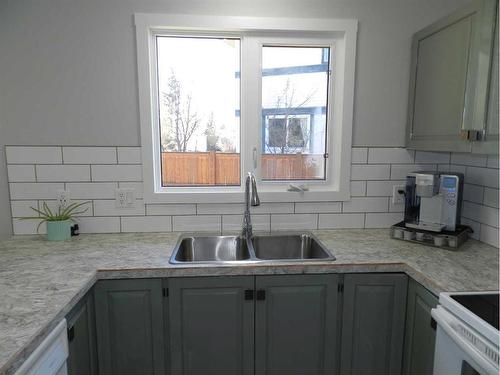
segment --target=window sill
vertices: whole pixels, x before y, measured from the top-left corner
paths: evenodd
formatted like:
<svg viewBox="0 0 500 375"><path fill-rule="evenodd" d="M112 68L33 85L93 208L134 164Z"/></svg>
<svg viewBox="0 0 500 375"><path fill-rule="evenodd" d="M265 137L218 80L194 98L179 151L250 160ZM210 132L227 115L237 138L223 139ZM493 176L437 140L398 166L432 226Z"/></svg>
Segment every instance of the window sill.
<svg viewBox="0 0 500 375"><path fill-rule="evenodd" d="M207 192L184 192L180 193L176 192L144 192L144 202L152 204L171 203L244 203L244 190L237 191L233 190L231 191ZM307 202L338 201L346 201L350 200L350 193L347 188L345 191L319 190L312 190L304 192L279 191L259 190L259 195L261 202Z"/></svg>

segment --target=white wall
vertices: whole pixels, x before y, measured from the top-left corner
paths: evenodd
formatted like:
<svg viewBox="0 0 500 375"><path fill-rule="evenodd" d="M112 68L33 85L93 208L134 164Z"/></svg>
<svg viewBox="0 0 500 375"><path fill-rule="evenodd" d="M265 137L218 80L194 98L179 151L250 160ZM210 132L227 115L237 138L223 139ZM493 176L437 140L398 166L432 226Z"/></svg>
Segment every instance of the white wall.
<svg viewBox="0 0 500 375"><path fill-rule="evenodd" d="M54 0L2 1L0 8L0 108L5 126L5 138L7 144L32 144L139 145L138 106L134 31L132 17L133 12L158 12L269 16L354 18L360 20L355 109L354 146L403 146L410 54L410 38L414 32L463 4L469 0L241 0Z"/></svg>
<svg viewBox="0 0 500 375"><path fill-rule="evenodd" d="M5 165L3 158L3 144L18 145L118 145L139 146L139 133L135 41L132 15L136 12L146 12L301 17L357 18L360 22L359 31L354 126L354 146L403 146L409 69L411 35L419 29L458 8L468 0L182 0L20 0L16 1L2 0L0 5L0 119L3 126L0 136L1 155L0 160L0 232L9 232L9 225L4 225L7 201Z"/></svg>
<svg viewBox="0 0 500 375"><path fill-rule="evenodd" d="M0 117L0 239L6 237L10 235L12 230L11 213L9 201L8 180L7 182L6 164L4 148L3 139L3 130L2 123Z"/></svg>

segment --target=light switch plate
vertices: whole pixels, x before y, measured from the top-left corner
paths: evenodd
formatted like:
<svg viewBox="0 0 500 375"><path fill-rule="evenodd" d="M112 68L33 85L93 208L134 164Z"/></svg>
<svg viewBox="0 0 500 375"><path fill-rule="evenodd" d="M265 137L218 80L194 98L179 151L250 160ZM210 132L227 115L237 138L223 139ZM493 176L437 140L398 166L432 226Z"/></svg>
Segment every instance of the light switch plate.
<svg viewBox="0 0 500 375"><path fill-rule="evenodd" d="M393 186L392 203L395 204L405 204L405 195L399 193L400 190L405 191L405 186L403 185L395 185Z"/></svg>

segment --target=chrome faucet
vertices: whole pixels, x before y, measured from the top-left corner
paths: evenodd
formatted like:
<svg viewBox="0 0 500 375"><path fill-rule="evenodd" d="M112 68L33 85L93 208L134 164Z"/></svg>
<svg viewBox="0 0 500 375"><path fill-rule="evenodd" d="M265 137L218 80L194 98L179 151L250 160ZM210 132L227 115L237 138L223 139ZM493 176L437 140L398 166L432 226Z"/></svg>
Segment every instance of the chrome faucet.
<svg viewBox="0 0 500 375"><path fill-rule="evenodd" d="M253 173L248 172L245 182L245 210L244 214L243 223L242 236L249 239L253 236L250 211L250 206L260 206L260 201L257 190L255 177ZM250 189L251 191L251 198L250 195Z"/></svg>

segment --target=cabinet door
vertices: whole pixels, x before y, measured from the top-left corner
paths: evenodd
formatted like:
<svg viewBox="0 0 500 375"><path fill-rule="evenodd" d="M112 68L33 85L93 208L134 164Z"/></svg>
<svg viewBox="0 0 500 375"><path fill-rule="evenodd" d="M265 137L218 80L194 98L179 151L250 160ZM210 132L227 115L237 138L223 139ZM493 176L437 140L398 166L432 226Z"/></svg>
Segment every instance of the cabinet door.
<svg viewBox="0 0 500 375"><path fill-rule="evenodd" d="M254 303L253 298L254 278L250 276L240 277L215 277L173 278L168 280L169 290L169 324L171 355L172 375L253 375L254 367Z"/></svg>
<svg viewBox="0 0 500 375"><path fill-rule="evenodd" d="M68 344L69 354L67 362L68 375L93 375L97 374L97 364L96 341L95 329L94 298L92 290L84 297L66 317L68 324Z"/></svg>
<svg viewBox="0 0 500 375"><path fill-rule="evenodd" d="M111 280L99 281L95 288L96 319L99 371L99 375L163 375L165 371L164 355L162 297L162 279L130 279L128 280Z"/></svg>
<svg viewBox="0 0 500 375"><path fill-rule="evenodd" d="M338 275L287 275L285 276L260 276L256 277L256 374L261 375L331 375L337 373L338 364L336 351L337 341Z"/></svg>
<svg viewBox="0 0 500 375"><path fill-rule="evenodd" d="M465 7L429 26L414 35L412 46L412 59L407 134L407 148L442 151L471 152L471 143L465 136L464 130L476 130L484 126L489 72L494 23L496 0L476 0Z"/></svg>
<svg viewBox="0 0 500 375"><path fill-rule="evenodd" d="M401 375L402 363L402 352L404 335L407 283L407 276L400 274L351 274L344 277L344 295L342 325L341 358L341 375L348 375L381 375Z"/></svg>
<svg viewBox="0 0 500 375"><path fill-rule="evenodd" d="M411 279L409 283L407 303L407 320L406 320L404 364L403 375L432 375L433 371L435 340L435 329L431 324L431 309L437 306L438 302L437 298L418 283Z"/></svg>
<svg viewBox="0 0 500 375"><path fill-rule="evenodd" d="M498 27L498 8L497 11L495 38L492 60L492 64L490 76L489 94L487 116L485 124L485 128L483 138L481 141L473 142L472 147L472 152L484 154L498 154L499 152L499 101L499 74Z"/></svg>

